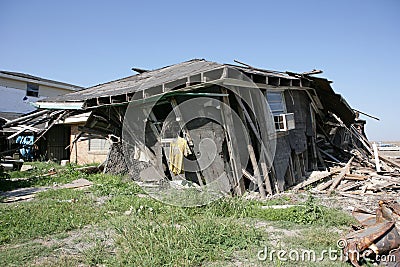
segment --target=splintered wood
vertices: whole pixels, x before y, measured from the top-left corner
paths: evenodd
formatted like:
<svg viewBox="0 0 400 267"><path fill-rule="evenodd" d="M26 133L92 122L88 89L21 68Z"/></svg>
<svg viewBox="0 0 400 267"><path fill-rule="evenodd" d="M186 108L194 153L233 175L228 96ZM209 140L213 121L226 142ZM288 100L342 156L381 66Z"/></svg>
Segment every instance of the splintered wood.
<svg viewBox="0 0 400 267"><path fill-rule="evenodd" d="M365 167L365 162L369 159L363 159L359 157L352 156L345 165L339 164L330 168L329 170L321 171L314 171L308 174L306 180L291 189L296 192L302 189L310 189L311 192L316 193L324 193L331 194L334 192L340 195L357 199L361 196L370 195L387 195L400 193L400 166L396 163L386 159L386 164L384 164L377 162L380 166L380 172L376 171L376 166L371 166Z"/></svg>

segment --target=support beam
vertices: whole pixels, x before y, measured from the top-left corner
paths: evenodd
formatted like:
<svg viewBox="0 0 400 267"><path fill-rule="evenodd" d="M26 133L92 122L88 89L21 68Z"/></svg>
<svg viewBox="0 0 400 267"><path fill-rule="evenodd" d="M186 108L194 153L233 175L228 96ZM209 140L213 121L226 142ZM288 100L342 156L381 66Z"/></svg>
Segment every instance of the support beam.
<svg viewBox="0 0 400 267"><path fill-rule="evenodd" d="M11 120L6 123L1 127L5 128L14 125L14 124L25 120L28 119L34 118L44 114L49 113L49 111L47 110L43 110L27 115L23 116L13 120Z"/></svg>
<svg viewBox="0 0 400 267"><path fill-rule="evenodd" d="M379 160L379 157L377 145L376 143L373 143L372 147L373 147L374 154L375 164L377 172L381 172L381 168Z"/></svg>
<svg viewBox="0 0 400 267"><path fill-rule="evenodd" d="M239 114L241 118L244 122L247 121L252 131L256 137L259 143L262 144L262 139L252 120L243 103L239 96L235 95L237 101L240 107L238 110L239 110ZM266 160L268 161L266 151L261 151L260 155L260 162L263 174L264 180L260 180L265 184L267 192L272 195L273 193L271 182L269 172L267 167ZM261 147L264 148L264 146ZM254 170L254 165L253 168Z"/></svg>
<svg viewBox="0 0 400 267"><path fill-rule="evenodd" d="M241 165L239 155L240 152L238 151L236 135L235 135L233 122L232 113L228 96L223 96L222 98L225 105L221 105L221 110L223 114L222 118L225 125L226 133L226 137L228 149L228 153L230 154L230 165L232 169L233 176L234 182L233 184L235 193L238 195L243 195L245 188L243 180L240 174L241 172ZM227 90L224 88L222 88L222 93L228 94Z"/></svg>
<svg viewBox="0 0 400 267"><path fill-rule="evenodd" d="M264 187L264 186L260 173L259 169L254 152L253 146L250 144L249 143L248 148L250 158L253 168L254 172L254 176L255 176L257 180L257 184L262 198L264 198L266 197L266 193Z"/></svg>

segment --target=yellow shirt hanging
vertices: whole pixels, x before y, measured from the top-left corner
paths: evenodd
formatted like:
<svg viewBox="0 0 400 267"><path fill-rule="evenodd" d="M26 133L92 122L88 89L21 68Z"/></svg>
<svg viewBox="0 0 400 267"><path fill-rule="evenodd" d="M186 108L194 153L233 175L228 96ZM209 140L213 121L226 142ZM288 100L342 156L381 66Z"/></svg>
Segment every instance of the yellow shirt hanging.
<svg viewBox="0 0 400 267"><path fill-rule="evenodd" d="M170 145L169 160L170 162L169 167L171 172L176 175L182 173L183 173L183 158L191 153L188 145L186 139L179 137L178 138L171 142Z"/></svg>

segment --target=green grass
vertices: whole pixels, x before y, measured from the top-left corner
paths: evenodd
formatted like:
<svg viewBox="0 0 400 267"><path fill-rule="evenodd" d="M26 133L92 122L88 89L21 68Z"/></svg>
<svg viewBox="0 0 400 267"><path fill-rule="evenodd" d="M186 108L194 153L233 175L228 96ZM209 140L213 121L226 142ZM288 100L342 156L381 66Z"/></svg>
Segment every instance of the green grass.
<svg viewBox="0 0 400 267"><path fill-rule="evenodd" d="M292 199L284 197L262 202L235 197L222 198L205 206L190 208L175 207L161 203L144 194L143 190L125 177L101 174L86 175L76 171L73 167L59 168L59 175L31 181L31 185L38 186L69 182L75 179L83 177L93 182L93 186L82 191L69 189L51 190L40 193L33 201L8 204L0 202L0 258L5 266L33 265L39 261L41 266L75 266L80 264L91 266L104 264L108 266L224 266L235 265L235 261L251 263L250 266L269 265L257 260L257 251L265 246L277 247L272 243L271 234L265 227L255 227L260 221L278 230L299 231L302 236L278 236L282 242L278 246L323 249L334 245L340 234L325 229L337 228L346 229L355 221L341 211L320 206L316 200L309 198L305 203L297 203ZM73 254L59 252L72 240L78 243L71 247L85 247ZM301 204L287 209L266 209L262 207L277 204ZM50 247L36 242L37 238L54 241ZM274 262L274 266L291 266L291 264ZM77 233L83 236L73 239ZM319 266L312 263L304 266ZM103 236L108 231L111 235ZM48 171L43 167L42 172Z"/></svg>
<svg viewBox="0 0 400 267"><path fill-rule="evenodd" d="M237 221L231 219L211 218L189 218L185 221L178 223L172 217L167 220L159 220L155 217L152 221L131 217L126 222L125 220L122 227L116 226L119 236L117 240L117 245L124 249L119 251L115 260L120 264L131 266L197 266L206 261L212 261L224 259L230 259L234 252L246 249L253 246L258 246L263 239L262 232L255 229L248 229L243 225L238 224Z"/></svg>
<svg viewBox="0 0 400 267"><path fill-rule="evenodd" d="M90 196L81 191L70 190L66 189L52 190L40 193L36 201L8 204L0 206L0 244L9 243L15 243L16 241L27 240L43 236L54 233L58 233L74 229L81 228L85 225L95 223L103 219L102 209L99 209L93 205L93 201Z"/></svg>
<svg viewBox="0 0 400 267"><path fill-rule="evenodd" d="M46 246L38 242L30 242L16 247L10 247L6 249L0 247L0 258L2 261L3 266L8 265L21 266L31 264L40 257L45 257L50 254L59 247L55 246Z"/></svg>
<svg viewBox="0 0 400 267"><path fill-rule="evenodd" d="M33 166L32 170L23 172L19 171L11 172L9 173L12 178L22 178L24 179L14 180L4 179L0 178L0 191L8 191L13 190L19 188L32 187L51 186L57 184L64 184L72 181L78 178L85 178L89 175L75 170L76 165L68 165L63 167L54 163L31 162L28 164ZM50 169L54 169L57 173L55 175L47 176L42 176L48 173Z"/></svg>

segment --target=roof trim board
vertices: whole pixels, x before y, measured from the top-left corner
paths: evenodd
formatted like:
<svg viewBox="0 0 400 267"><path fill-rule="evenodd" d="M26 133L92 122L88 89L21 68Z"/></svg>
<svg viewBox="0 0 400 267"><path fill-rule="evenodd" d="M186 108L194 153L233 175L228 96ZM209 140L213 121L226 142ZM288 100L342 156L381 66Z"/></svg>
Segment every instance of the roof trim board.
<svg viewBox="0 0 400 267"><path fill-rule="evenodd" d="M76 110L83 109L84 105L84 104L83 100L82 102L39 102L33 103L31 104L37 108L53 110Z"/></svg>
<svg viewBox="0 0 400 267"><path fill-rule="evenodd" d="M78 86L61 82L45 79L27 74L19 73L4 71L0 71L0 77L3 78L15 80L43 85L53 87L55 87L71 91L78 91L84 89L83 87Z"/></svg>

